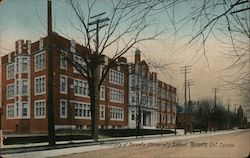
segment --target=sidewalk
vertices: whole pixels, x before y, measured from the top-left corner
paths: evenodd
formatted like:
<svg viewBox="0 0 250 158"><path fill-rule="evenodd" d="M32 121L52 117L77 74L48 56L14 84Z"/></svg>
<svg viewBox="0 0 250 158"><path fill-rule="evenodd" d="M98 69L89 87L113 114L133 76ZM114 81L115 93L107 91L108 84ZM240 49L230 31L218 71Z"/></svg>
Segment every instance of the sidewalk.
<svg viewBox="0 0 250 158"><path fill-rule="evenodd" d="M121 137L103 138L99 138L99 141L103 142L104 141L113 141L126 140L130 139L145 138L164 136L172 136L176 134L164 134L162 135L151 135L139 136ZM44 146L48 146L49 145L48 142L44 142L40 143L36 143L24 144L4 145L1 149L21 148L30 147ZM83 139L85 140L80 140L64 141L60 141L56 142L57 145L61 145L65 144L65 145L70 143L74 144L81 143L93 143L93 139ZM177 130L177 135L182 135L184 134L184 130L180 129ZM20 135L20 136L24 136L23 135ZM28 135L24 135L25 136L27 136ZM42 136L44 135L43 133Z"/></svg>

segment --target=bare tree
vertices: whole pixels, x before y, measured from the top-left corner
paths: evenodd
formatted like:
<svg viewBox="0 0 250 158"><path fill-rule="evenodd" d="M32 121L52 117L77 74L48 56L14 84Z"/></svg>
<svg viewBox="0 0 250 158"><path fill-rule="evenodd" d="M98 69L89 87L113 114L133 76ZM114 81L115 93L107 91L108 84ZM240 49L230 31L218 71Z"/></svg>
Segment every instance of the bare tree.
<svg viewBox="0 0 250 158"><path fill-rule="evenodd" d="M250 94L250 51L250 11L250 4L249 0L229 0L213 1L209 0L197 1L190 0L193 5L190 13L182 20L186 21L183 23L190 23L193 25L192 34L189 41L182 47L178 51L182 50L193 44L198 45L198 49L196 53L200 52L201 56L205 57L209 67L209 61L207 57L206 46L207 43L210 38L213 38L222 43L226 52L225 57L229 58L234 61L227 67L224 70L231 73L233 75L225 76L220 77L227 84L223 85L228 89L234 90L236 89L240 90L242 98L246 104L249 104L250 98L249 94Z"/></svg>
<svg viewBox="0 0 250 158"><path fill-rule="evenodd" d="M72 22L72 26L81 33L81 39L85 48L82 52L70 52L70 56L62 52L60 52L67 60L71 64L76 68L81 75L88 81L91 104L91 116L92 122L91 131L94 141L98 141L98 132L99 110L99 90L110 68L111 68L118 64L118 59L122 56L136 44L146 40L153 40L164 32L157 29L157 24L151 23L147 20L151 13L153 7L159 3L157 2L148 2L150 1L141 2L126 0L114 0L104 1L101 7L106 7L107 14L109 18L100 18L106 13L102 13L98 15L93 15L99 7L97 6L102 2L89 0L87 1L78 1L68 0L67 2L76 16L77 23ZM72 57L76 55L82 58L85 64L80 63ZM106 58L104 54L108 52L109 49L109 53L113 53L109 59ZM96 28L92 28L92 25L96 25ZM101 64L103 67L101 71L100 68ZM103 31L99 32L101 28Z"/></svg>

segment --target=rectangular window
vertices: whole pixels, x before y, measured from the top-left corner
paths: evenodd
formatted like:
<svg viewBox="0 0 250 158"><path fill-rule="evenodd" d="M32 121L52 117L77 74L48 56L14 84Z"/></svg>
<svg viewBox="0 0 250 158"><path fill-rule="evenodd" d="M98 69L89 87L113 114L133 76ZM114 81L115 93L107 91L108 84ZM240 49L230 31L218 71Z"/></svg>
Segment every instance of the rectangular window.
<svg viewBox="0 0 250 158"><path fill-rule="evenodd" d="M60 100L60 117L63 118L67 118L67 101L65 100Z"/></svg>
<svg viewBox="0 0 250 158"><path fill-rule="evenodd" d="M167 123L171 123L171 115L169 114L167 114Z"/></svg>
<svg viewBox="0 0 250 158"><path fill-rule="evenodd" d="M27 118L28 116L28 104L26 103L22 103L22 116L23 118Z"/></svg>
<svg viewBox="0 0 250 158"><path fill-rule="evenodd" d="M14 64L9 64L7 67L7 79L15 78L14 77Z"/></svg>
<svg viewBox="0 0 250 158"><path fill-rule="evenodd" d="M109 71L109 79L110 83L121 85L125 84L124 83L124 74L118 71L111 69Z"/></svg>
<svg viewBox="0 0 250 158"><path fill-rule="evenodd" d="M161 98L165 98L165 96L166 90L162 88L161 91Z"/></svg>
<svg viewBox="0 0 250 158"><path fill-rule="evenodd" d="M75 104L74 102L75 112L75 118L78 119L90 119L91 115L90 108L90 104L88 103L76 102Z"/></svg>
<svg viewBox="0 0 250 158"><path fill-rule="evenodd" d="M16 94L19 94L19 81L16 81Z"/></svg>
<svg viewBox="0 0 250 158"><path fill-rule="evenodd" d="M19 72L19 62L20 62L18 57L17 59L16 57L16 72Z"/></svg>
<svg viewBox="0 0 250 158"><path fill-rule="evenodd" d="M172 123L175 123L176 121L176 115L171 115L172 117L171 116Z"/></svg>
<svg viewBox="0 0 250 158"><path fill-rule="evenodd" d="M46 90L46 83L45 76L41 77L39 77L35 78L35 95L38 95L45 94Z"/></svg>
<svg viewBox="0 0 250 158"><path fill-rule="evenodd" d="M171 110L171 105L169 104L167 104L167 111L170 112Z"/></svg>
<svg viewBox="0 0 250 158"><path fill-rule="evenodd" d="M45 60L46 56L45 58L45 52L42 52L37 54L36 53L34 61L35 63L35 71L39 71L45 69L45 62L46 64Z"/></svg>
<svg viewBox="0 0 250 158"><path fill-rule="evenodd" d="M124 109L123 108L115 107L111 107L110 110L110 120L123 120L124 118Z"/></svg>
<svg viewBox="0 0 250 158"><path fill-rule="evenodd" d="M124 102L124 91L123 90L113 89L115 88L110 88L110 101L122 103Z"/></svg>
<svg viewBox="0 0 250 158"><path fill-rule="evenodd" d="M28 93L28 81L26 80L22 80L22 95L27 95Z"/></svg>
<svg viewBox="0 0 250 158"><path fill-rule="evenodd" d="M34 112L35 118L45 118L46 111L45 100L41 100L39 101L35 101L35 105L34 109L35 111Z"/></svg>
<svg viewBox="0 0 250 158"><path fill-rule="evenodd" d="M76 73L80 73L77 71L79 70L75 68L77 66L78 66L81 72L85 73L85 71L80 69L85 69L86 71L86 64L84 60L82 59L83 58L78 55L74 54L73 59L75 59L73 61L74 69L73 67L73 72Z"/></svg>
<svg viewBox="0 0 250 158"><path fill-rule="evenodd" d="M15 116L18 117L19 117L19 111L20 107L19 109L19 103L16 103L16 108L15 106L16 112Z"/></svg>
<svg viewBox="0 0 250 158"><path fill-rule="evenodd" d="M89 90L87 81L81 80L76 80L78 79L74 80L74 94L76 95L85 96L89 96Z"/></svg>
<svg viewBox="0 0 250 158"><path fill-rule="evenodd" d="M22 58L22 72L27 72L28 70L28 58Z"/></svg>
<svg viewBox="0 0 250 158"><path fill-rule="evenodd" d="M104 66L102 64L100 67L100 78L102 78L102 73L104 69Z"/></svg>
<svg viewBox="0 0 250 158"><path fill-rule="evenodd" d="M60 68L66 70L67 70L67 59L66 61L67 52L65 51L61 51L62 54L60 56Z"/></svg>
<svg viewBox="0 0 250 158"><path fill-rule="evenodd" d="M165 101L161 101L161 110L164 111L166 110L166 106Z"/></svg>
<svg viewBox="0 0 250 158"><path fill-rule="evenodd" d="M105 106L101 105L100 108L100 113L99 116L100 114L100 119L103 120L105 120Z"/></svg>
<svg viewBox="0 0 250 158"><path fill-rule="evenodd" d="M9 99L14 98L14 90L15 92L14 88L14 84L10 84L12 85L7 85L7 98Z"/></svg>
<svg viewBox="0 0 250 158"><path fill-rule="evenodd" d="M102 86L100 88L100 98L101 100L105 100L105 88L106 87Z"/></svg>
<svg viewBox="0 0 250 158"><path fill-rule="evenodd" d="M7 118L14 118L15 116L15 112L14 108L15 108L14 104L10 104L12 105L7 105L7 111L6 109L7 113Z"/></svg>
<svg viewBox="0 0 250 158"><path fill-rule="evenodd" d="M67 76L61 75L60 78L60 92L66 94L67 94Z"/></svg>

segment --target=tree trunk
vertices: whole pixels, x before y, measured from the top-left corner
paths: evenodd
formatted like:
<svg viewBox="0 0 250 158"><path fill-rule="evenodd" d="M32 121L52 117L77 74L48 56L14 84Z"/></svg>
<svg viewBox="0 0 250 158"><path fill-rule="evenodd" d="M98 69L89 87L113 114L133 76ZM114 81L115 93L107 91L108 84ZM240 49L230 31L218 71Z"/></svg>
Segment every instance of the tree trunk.
<svg viewBox="0 0 250 158"><path fill-rule="evenodd" d="M94 142L98 142L99 128L98 129L99 123L99 85L98 87L99 81L99 67L94 65L91 71L92 76L92 80L88 81L90 82L89 86L91 103L91 123L92 121L91 128L91 133L94 140Z"/></svg>

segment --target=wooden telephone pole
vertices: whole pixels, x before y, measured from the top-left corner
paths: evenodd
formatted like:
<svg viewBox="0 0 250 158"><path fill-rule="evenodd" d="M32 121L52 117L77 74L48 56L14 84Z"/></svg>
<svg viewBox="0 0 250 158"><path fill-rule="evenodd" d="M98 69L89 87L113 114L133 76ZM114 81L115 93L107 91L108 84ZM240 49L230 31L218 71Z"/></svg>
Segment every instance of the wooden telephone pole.
<svg viewBox="0 0 250 158"><path fill-rule="evenodd" d="M91 98L91 110L92 124L92 128L91 132L95 142L99 141L98 140L98 134L99 126L98 128L99 120L99 93L100 71L100 67L101 63L104 63L104 56L99 53L99 30L104 27L108 25L105 22L109 20L108 18L101 18L103 19L99 18L106 13L105 12L91 17L89 18L94 19L92 18L96 19L94 21L89 23L88 25L96 25L96 27L88 32L96 31L96 38L95 42L96 46L95 50L92 55L91 60L91 66L90 70L91 76L92 76L89 84L91 89L90 92L92 97L95 96L93 97L95 98ZM103 26L102 24L101 26L102 23L104 23Z"/></svg>
<svg viewBox="0 0 250 158"><path fill-rule="evenodd" d="M183 67L182 67L181 71L182 73L180 74L184 74L184 91L185 99L184 106L185 110L184 114L185 120L185 127L184 132L186 135L187 129L187 115L186 117L187 111L187 73L191 73L191 69L190 66L185 66Z"/></svg>
<svg viewBox="0 0 250 158"><path fill-rule="evenodd" d="M53 57L52 36L52 9L51 0L47 0L48 14L47 16L48 20L48 45L47 49L48 57L48 83L47 104L48 122L48 132L49 146L53 147L56 143L55 132L54 111L54 103L53 98L54 100L53 91Z"/></svg>

